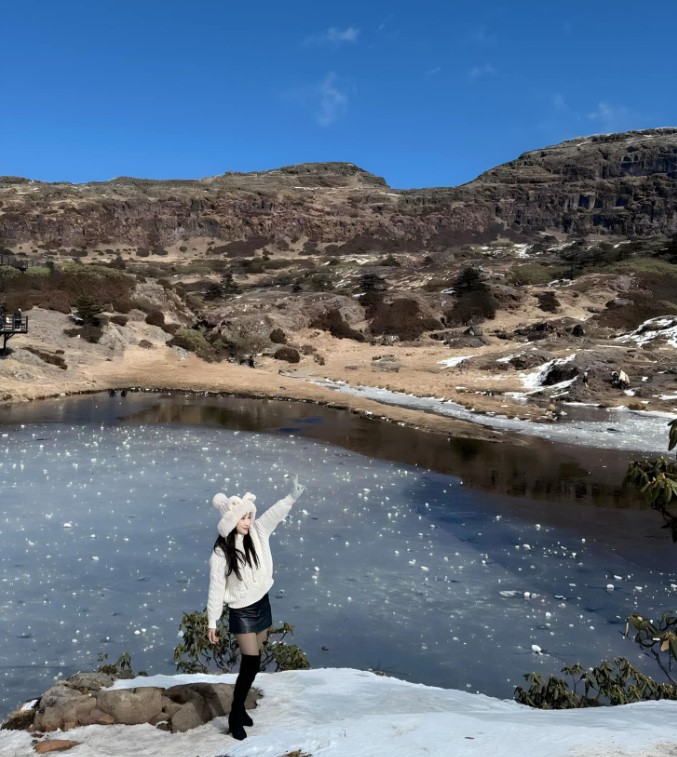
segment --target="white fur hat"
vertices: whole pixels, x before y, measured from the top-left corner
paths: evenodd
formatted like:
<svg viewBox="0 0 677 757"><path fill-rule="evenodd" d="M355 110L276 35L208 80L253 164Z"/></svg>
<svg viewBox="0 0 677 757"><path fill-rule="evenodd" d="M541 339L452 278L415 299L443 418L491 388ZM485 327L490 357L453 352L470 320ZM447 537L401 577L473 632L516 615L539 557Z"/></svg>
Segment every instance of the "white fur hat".
<svg viewBox="0 0 677 757"><path fill-rule="evenodd" d="M225 517L236 515L238 519L247 513L251 513L253 522L256 514L256 507L254 503L256 498L254 494L247 492L241 498L236 495L229 497L222 493L218 493L213 497L212 502L213 507L220 511L222 518L219 524L219 532L222 533L221 525Z"/></svg>

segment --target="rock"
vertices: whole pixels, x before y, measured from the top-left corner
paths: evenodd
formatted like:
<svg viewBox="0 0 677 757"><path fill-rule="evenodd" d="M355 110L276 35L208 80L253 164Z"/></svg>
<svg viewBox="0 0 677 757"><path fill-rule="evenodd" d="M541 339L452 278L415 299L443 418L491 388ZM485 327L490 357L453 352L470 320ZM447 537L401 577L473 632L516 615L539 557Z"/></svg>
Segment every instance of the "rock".
<svg viewBox="0 0 677 757"><path fill-rule="evenodd" d="M173 702L181 705L193 701L198 701L203 702L202 697L199 692L195 690L195 686L191 684L184 684L180 685L174 686L164 690L164 696L168 698Z"/></svg>
<svg viewBox="0 0 677 757"><path fill-rule="evenodd" d="M82 693L86 693L98 691L103 688L111 686L115 680L113 676L106 673L98 672L89 672L87 673L79 673L72 676L65 682L67 687L74 689Z"/></svg>
<svg viewBox="0 0 677 757"><path fill-rule="evenodd" d="M7 718L2 724L1 729L4 730L26 730L32 725L36 712L36 705L30 706L24 705L9 714Z"/></svg>
<svg viewBox="0 0 677 757"><path fill-rule="evenodd" d="M211 252L230 259L255 254L304 234L314 250L329 242L332 255L369 255L420 250L441 248L508 237L534 240L544 232L571 235L610 234L628 237L674 233L677 209L677 128L663 128L584 137L529 151L461 186L400 191L389 189L383 180L349 163L316 163L245 174L231 174L186 182L142 181L122 177L111 181L77 185L34 182L28 203L24 189L12 179L0 179L0 200L3 210L3 244L13 246L29 239L37 244L58 242L66 248L103 245L129 248L127 255L164 255L180 233L185 241L208 237L220 243ZM140 287L135 299L166 311L171 292ZM349 187L351 192L336 192L335 187Z"/></svg>
<svg viewBox="0 0 677 757"><path fill-rule="evenodd" d="M89 712L81 714L78 719L80 725L84 726L89 725L112 725L116 722L112 715L104 712L97 707L93 707Z"/></svg>
<svg viewBox="0 0 677 757"><path fill-rule="evenodd" d="M233 687L228 684L199 683L192 686L200 695L204 701L209 714L209 719L226 715L230 712L233 694Z"/></svg>
<svg viewBox="0 0 677 757"><path fill-rule="evenodd" d="M162 697L160 688L150 687L141 687L134 689L123 689L100 692L96 699L98 709L113 716L116 723L131 725L147 722L162 711Z"/></svg>
<svg viewBox="0 0 677 757"><path fill-rule="evenodd" d="M79 722L81 717L85 717L96 705L96 699L89 695L76 694L75 698L62 698L52 705L44 708L40 705L33 722L33 730L46 731L53 731L61 728L67 730L66 724L71 724L70 727L75 727Z"/></svg>
<svg viewBox="0 0 677 757"><path fill-rule="evenodd" d="M535 350L513 357L508 361L516 370L523 371L542 365L552 359L552 355L542 350Z"/></svg>
<svg viewBox="0 0 677 757"><path fill-rule="evenodd" d="M401 365L397 359L390 357L385 357L379 359L373 360L371 365L373 370L384 372L399 372Z"/></svg>
<svg viewBox="0 0 677 757"><path fill-rule="evenodd" d="M41 709L52 707L63 701L80 697L82 694L76 690L68 686L66 681L62 681L49 689L43 694L38 703L38 708Z"/></svg>
<svg viewBox="0 0 677 757"><path fill-rule="evenodd" d="M162 710L160 714L165 716L165 718L169 720L181 707L182 703L177 702L173 701L167 696L162 696Z"/></svg>
<svg viewBox="0 0 677 757"><path fill-rule="evenodd" d="M203 724L210 719L204 702L200 697L199 701L191 701L181 705L179 709L171 718L170 724L172 732L184 732L190 730Z"/></svg>
<svg viewBox="0 0 677 757"><path fill-rule="evenodd" d="M58 751L66 751L80 744L81 742L70 740L64 740L50 739L37 743L34 747L34 751L39 754L48 753Z"/></svg>

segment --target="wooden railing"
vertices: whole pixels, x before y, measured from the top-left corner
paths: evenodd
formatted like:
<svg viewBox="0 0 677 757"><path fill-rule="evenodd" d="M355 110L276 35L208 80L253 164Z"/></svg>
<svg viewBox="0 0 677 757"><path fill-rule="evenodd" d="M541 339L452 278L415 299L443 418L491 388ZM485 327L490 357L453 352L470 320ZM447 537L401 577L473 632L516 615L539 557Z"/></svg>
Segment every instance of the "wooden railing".
<svg viewBox="0 0 677 757"><path fill-rule="evenodd" d="M6 352L7 341L16 334L24 334L28 333L28 317L9 315L4 315L0 317L0 334L3 338L2 348L0 354Z"/></svg>

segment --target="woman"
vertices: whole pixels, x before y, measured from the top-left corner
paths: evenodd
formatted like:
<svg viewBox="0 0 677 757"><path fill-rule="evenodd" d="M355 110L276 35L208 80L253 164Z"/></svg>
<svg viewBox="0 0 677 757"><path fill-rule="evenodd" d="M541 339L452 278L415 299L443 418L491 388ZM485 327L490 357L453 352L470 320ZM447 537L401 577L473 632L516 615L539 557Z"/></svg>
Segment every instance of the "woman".
<svg viewBox="0 0 677 757"><path fill-rule="evenodd" d="M229 609L229 630L236 636L241 653L240 669L235 685L231 710L228 720L231 735L240 741L247 737L243 725L252 726L253 722L245 710L245 700L260 666L260 652L272 622L272 617L268 593L273 583L273 563L269 545L269 537L304 490L294 475L290 493L271 507L256 520L255 495L247 492L242 498L235 496L229 498L220 492L213 498L212 505L222 513L218 526L219 535L209 561L210 577L208 600L208 637L211 644L219 643L216 627L225 603Z"/></svg>

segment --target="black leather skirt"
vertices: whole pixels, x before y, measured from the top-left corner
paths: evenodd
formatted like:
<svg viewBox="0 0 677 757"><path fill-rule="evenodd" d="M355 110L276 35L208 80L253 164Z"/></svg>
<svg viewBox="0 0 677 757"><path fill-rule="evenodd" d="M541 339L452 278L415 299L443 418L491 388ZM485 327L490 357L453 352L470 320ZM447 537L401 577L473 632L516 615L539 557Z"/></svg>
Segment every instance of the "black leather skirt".
<svg viewBox="0 0 677 757"><path fill-rule="evenodd" d="M266 630L272 626L272 612L267 592L262 598L253 604L242 608L229 608L229 631L234 634L254 633L258 633Z"/></svg>

